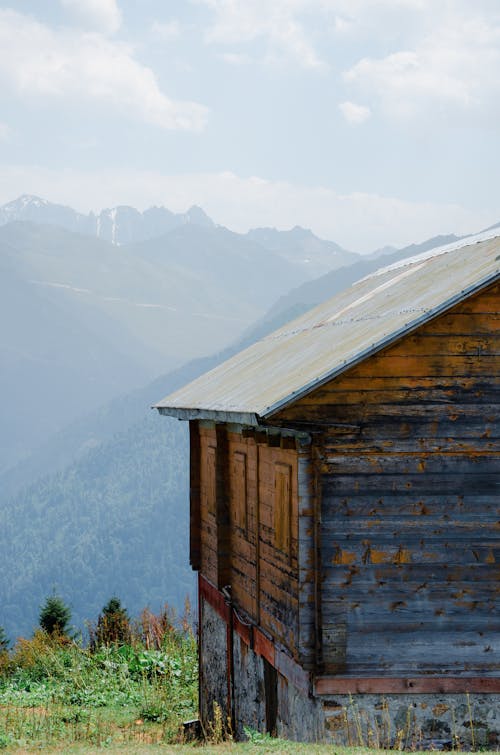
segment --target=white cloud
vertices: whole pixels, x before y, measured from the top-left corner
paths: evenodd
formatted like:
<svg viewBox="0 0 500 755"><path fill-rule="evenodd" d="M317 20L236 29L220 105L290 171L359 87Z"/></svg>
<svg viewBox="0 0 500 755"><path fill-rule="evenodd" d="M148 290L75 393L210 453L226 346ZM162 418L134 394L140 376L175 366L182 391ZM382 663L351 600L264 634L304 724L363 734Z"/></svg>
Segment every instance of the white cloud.
<svg viewBox="0 0 500 755"><path fill-rule="evenodd" d="M170 100L160 89L153 71L136 60L130 47L95 33L79 33L66 29L54 30L30 17L10 10L0 10L0 79L20 96L37 96L67 99L72 101L93 100L114 108L125 114L166 129L201 130L205 124L208 109L194 102Z"/></svg>
<svg viewBox="0 0 500 755"><path fill-rule="evenodd" d="M307 8L307 0L275 0L271 3L266 0L198 0L214 12L214 21L207 31L206 38L208 42L227 45L247 44L263 38L267 45L266 61L274 61L283 58L291 58L305 68L317 69L326 68L326 63L319 56L307 35L299 19L300 13Z"/></svg>
<svg viewBox="0 0 500 755"><path fill-rule="evenodd" d="M181 33L181 28L179 23L176 19L168 22L164 22L154 21L151 27L152 34L162 40L167 41L179 38Z"/></svg>
<svg viewBox="0 0 500 755"><path fill-rule="evenodd" d="M413 46L397 50L381 58L366 57L360 60L344 74L345 81L366 96L375 98L380 102L382 109L389 117L402 118L411 118L432 113L433 117L471 113L473 117L492 112L500 94L500 79L497 74L500 67L500 14L491 14L487 17L482 15L473 4L461 11L456 5L453 12L438 12L445 6L437 4L433 27L420 36Z"/></svg>
<svg viewBox="0 0 500 755"><path fill-rule="evenodd" d="M106 34L114 33L120 28L122 21L122 16L116 0L60 0L61 4L70 14L76 21L82 24L87 28Z"/></svg>
<svg viewBox="0 0 500 755"><path fill-rule="evenodd" d="M217 222L240 232L259 226L275 226L284 230L297 224L310 228L320 236L333 240L355 251L369 252L386 244L402 246L443 233L467 234L491 225L499 219L492 210L471 211L458 204L410 201L399 198L362 193L340 194L330 187L298 185L280 181L270 181L257 177L241 177L229 172L167 175L152 171L92 172L54 171L26 166L10 166L2 169L3 182L0 186L0 203L4 203L23 193L30 193L86 211L127 203L140 209L161 203L174 211L184 211L193 204L199 204Z"/></svg>
<svg viewBox="0 0 500 755"><path fill-rule="evenodd" d="M368 120L371 116L371 112L370 108L363 105L361 105L348 101L339 104L339 109L347 122L353 125L358 125Z"/></svg>

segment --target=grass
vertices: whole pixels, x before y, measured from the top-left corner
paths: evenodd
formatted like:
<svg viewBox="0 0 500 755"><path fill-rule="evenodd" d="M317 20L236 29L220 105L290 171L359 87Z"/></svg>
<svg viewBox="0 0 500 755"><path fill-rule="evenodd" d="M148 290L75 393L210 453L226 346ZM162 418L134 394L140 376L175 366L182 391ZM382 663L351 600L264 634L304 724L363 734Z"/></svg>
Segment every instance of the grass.
<svg viewBox="0 0 500 755"><path fill-rule="evenodd" d="M381 755L385 753L394 755L395 751L376 750L367 748L362 748L294 743L283 740L274 739L260 743L251 742L239 743L227 743L215 745L182 745L129 743L123 744L112 743L104 744L98 749L91 745L85 744L62 745L54 747L43 748L43 753L71 753L71 755L89 755L97 751L105 753L126 753L131 755L262 755L269 753L276 755L302 755L306 753L313 755ZM29 749L9 749L3 751L10 754L32 753L41 749L34 747ZM435 755L435 751L415 751L414 755ZM482 755L498 755L498 753L483 751Z"/></svg>
<svg viewBox="0 0 500 755"><path fill-rule="evenodd" d="M112 644L87 648L66 638L52 637L39 630L30 640L20 639L11 653L0 653L0 753L73 753L88 754L102 751L153 755L154 753L244 755L248 753L310 753L318 755L368 755L387 751L367 747L303 744L278 739L249 730L249 742L237 743L231 741L215 744L221 737L212 736L212 744L182 744L182 721L197 718L197 649L195 639L186 622L182 630L176 629L164 613L159 618L145 611L128 644Z"/></svg>
<svg viewBox="0 0 500 755"><path fill-rule="evenodd" d="M190 631L179 631L168 625L154 643L137 637L132 644L103 646L92 651L64 638L54 638L42 632L36 632L32 639L19 641L10 656L4 656L0 676L0 752L68 751L75 746L89 752L112 746L141 746L176 742L181 722L197 716L197 654L195 638Z"/></svg>

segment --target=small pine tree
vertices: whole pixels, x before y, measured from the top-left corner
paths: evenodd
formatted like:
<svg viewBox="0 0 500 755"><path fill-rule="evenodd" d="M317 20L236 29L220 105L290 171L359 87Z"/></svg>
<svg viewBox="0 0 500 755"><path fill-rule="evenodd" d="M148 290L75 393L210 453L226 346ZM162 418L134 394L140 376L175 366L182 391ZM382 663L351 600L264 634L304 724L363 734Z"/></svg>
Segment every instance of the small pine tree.
<svg viewBox="0 0 500 755"><path fill-rule="evenodd" d="M69 608L59 596L55 594L46 598L45 602L40 610L39 619L40 626L48 635L55 635L66 636L68 632L68 625L71 619L71 612Z"/></svg>
<svg viewBox="0 0 500 755"><path fill-rule="evenodd" d="M98 618L95 634L95 643L97 646L115 644L121 645L130 643L131 639L131 632L130 621L127 611L121 604L120 598L112 597L103 608L101 613Z"/></svg>
<svg viewBox="0 0 500 755"><path fill-rule="evenodd" d="M0 654L3 653L7 652L10 642L5 633L5 632L4 628L0 625Z"/></svg>

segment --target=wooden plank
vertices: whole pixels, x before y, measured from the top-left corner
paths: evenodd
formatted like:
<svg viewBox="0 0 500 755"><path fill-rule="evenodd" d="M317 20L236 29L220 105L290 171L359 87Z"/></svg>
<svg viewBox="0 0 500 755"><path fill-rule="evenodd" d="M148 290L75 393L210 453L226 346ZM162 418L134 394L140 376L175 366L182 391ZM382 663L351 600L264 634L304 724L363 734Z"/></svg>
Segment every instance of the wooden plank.
<svg viewBox="0 0 500 755"><path fill-rule="evenodd" d="M201 491L200 479L201 447L198 421L189 421L190 441L190 564L193 570L199 571L201 564L201 507L200 499Z"/></svg>
<svg viewBox="0 0 500 755"><path fill-rule="evenodd" d="M498 474L462 474L457 470L457 474L425 475L417 475L410 477L406 475L381 475L375 474L357 478L355 474L325 476L322 490L324 498L345 498L353 495L358 492L365 496L373 494L380 498L393 494L406 494L419 500L422 496L431 496L439 489L443 495L462 495L466 497L471 497L476 493L481 496L490 495L495 496L498 491Z"/></svg>
<svg viewBox="0 0 500 755"><path fill-rule="evenodd" d="M231 574L231 549L230 526L230 497L229 466L229 445L226 425L217 423L216 428L215 484L216 523L217 541L217 586L221 589L230 584Z"/></svg>
<svg viewBox="0 0 500 755"><path fill-rule="evenodd" d="M317 664L316 615L316 591L317 549L315 520L318 512L316 510L317 503L315 493L316 481L314 476L315 470L312 460L311 446L309 442L301 448L298 459L298 528L299 532L298 565L298 657L303 667L307 669L314 669Z"/></svg>
<svg viewBox="0 0 500 755"><path fill-rule="evenodd" d="M483 542L478 536L477 542L468 538L450 543L414 541L409 547L405 549L391 537L387 537L385 542L377 539L375 543L368 545L366 539L355 542L339 542L335 534L331 541L324 542L322 550L322 558L326 569L331 566L346 565L384 564L397 565L403 562L416 565L429 565L435 568L438 564L453 565L491 565L495 563L500 564L500 539L487 543Z"/></svg>
<svg viewBox="0 0 500 755"><path fill-rule="evenodd" d="M279 462L275 464L274 477L275 475L275 487L273 521L274 529L274 545L289 561L291 560L292 516L292 469L290 465Z"/></svg>
<svg viewBox="0 0 500 755"><path fill-rule="evenodd" d="M497 517L494 513L490 516L483 516L479 522L473 515L452 522L445 517L409 517L405 518L391 517L383 517L375 519L344 517L323 523L323 541L328 544L330 539L337 543L347 538L350 542L365 542L367 546L381 544L394 543L395 538L399 542L410 542L422 538L427 542L439 541L449 543L467 541L469 536L476 539L478 543L485 543L498 542L500 535L500 524Z"/></svg>
<svg viewBox="0 0 500 755"><path fill-rule="evenodd" d="M374 455L386 453L413 454L425 454L484 455L497 452L500 441L500 433L497 429L483 426L474 433L474 429L467 425L466 433L469 437L461 439L450 437L423 437L416 434L409 438L403 436L403 427L398 437L383 438L374 431L365 435L374 434L373 442L366 438L349 440L339 439L335 441L329 440L325 445L325 458L329 457L336 452L340 454L354 454L358 457L362 455Z"/></svg>
<svg viewBox="0 0 500 755"><path fill-rule="evenodd" d="M423 330L407 337L399 344L397 350L398 356L407 356L411 357L416 353L422 358L439 356L442 360L449 356L470 356L479 357L500 355L500 334L492 333L475 334L471 333L457 335L453 334L440 334L430 333Z"/></svg>
<svg viewBox="0 0 500 755"><path fill-rule="evenodd" d="M361 491L355 493L351 496L337 497L332 498L323 508L322 515L323 521L343 515L360 517L385 516L419 516L448 514L451 519L458 517L463 513L480 511L489 512L498 512L500 504L498 496L488 494L484 495L474 492L468 495L458 493L442 495L439 490L435 490L424 498L414 497L407 493L403 495L391 492L383 496L374 497Z"/></svg>
<svg viewBox="0 0 500 755"><path fill-rule="evenodd" d="M231 462L230 471L230 515L231 521L234 526L239 528L246 534L248 529L247 486L247 454L243 451L230 448L230 458Z"/></svg>
<svg viewBox="0 0 500 755"><path fill-rule="evenodd" d="M442 375L438 377L420 376L408 376L402 377L389 374L368 379L367 375L355 374L354 370L349 373L340 376L302 398L299 403L305 406L312 404L331 403L331 397L356 395L362 397L369 403L377 403L376 399L372 400L378 393L388 392L397 398L404 397L418 396L417 391L421 391L423 396L430 402L455 396L467 402L474 399L475 395L480 396L483 391L493 392L500 382L500 376L494 374L490 376L486 375L479 378L470 376ZM344 403L353 403L350 399Z"/></svg>
<svg viewBox="0 0 500 755"><path fill-rule="evenodd" d="M480 476L484 474L500 474L500 452L498 448L494 454L477 454L470 456L451 454L399 454L395 453L366 455L360 457L356 454L336 455L325 459L320 470L326 474L354 474L360 479L366 476L375 475L379 476L420 475L452 475L456 474Z"/></svg>
<svg viewBox="0 0 500 755"><path fill-rule="evenodd" d="M500 693L500 678L485 678L481 676L437 677L415 677L401 678L385 677L349 678L336 676L332 677L315 677L314 684L314 695L358 694L432 694L436 693L447 694L496 694Z"/></svg>
<svg viewBox="0 0 500 755"><path fill-rule="evenodd" d="M220 592L211 582L202 575L199 575L199 591L200 597L208 602L211 606L226 623L229 623L230 617L230 610L229 606Z"/></svg>

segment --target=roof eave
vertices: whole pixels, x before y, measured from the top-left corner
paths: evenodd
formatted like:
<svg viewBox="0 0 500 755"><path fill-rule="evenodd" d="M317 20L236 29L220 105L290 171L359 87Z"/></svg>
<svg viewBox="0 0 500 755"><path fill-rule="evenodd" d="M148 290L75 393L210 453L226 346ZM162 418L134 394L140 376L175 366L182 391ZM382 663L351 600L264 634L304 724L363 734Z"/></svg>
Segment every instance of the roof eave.
<svg viewBox="0 0 500 755"><path fill-rule="evenodd" d="M232 423L249 426L260 426L259 417L256 413L248 412L242 412L223 410L214 410L199 408L182 408L162 406L157 405L152 407L157 409L161 415L174 417L180 420L210 420L216 422Z"/></svg>

